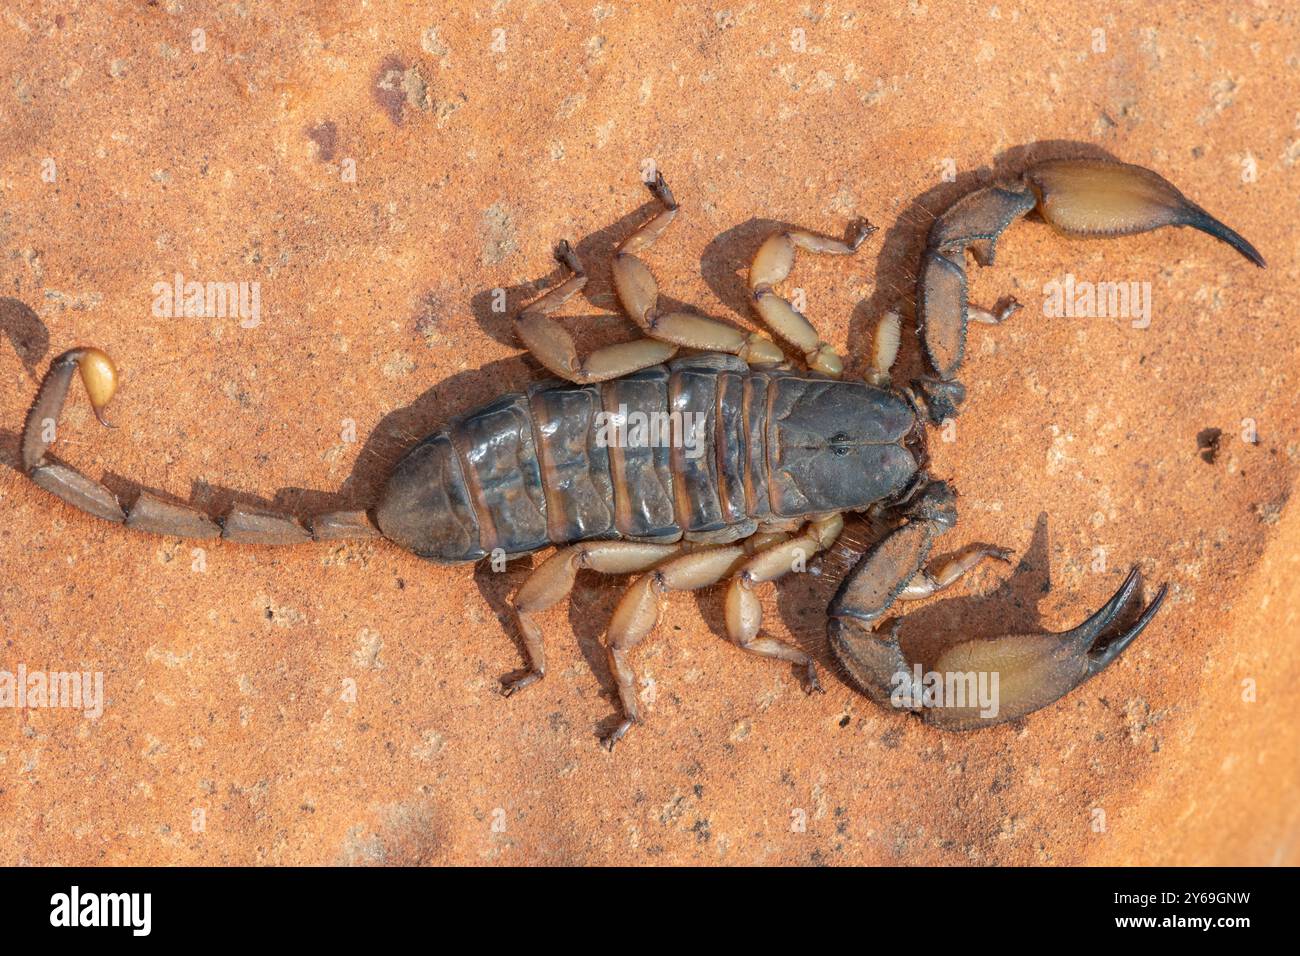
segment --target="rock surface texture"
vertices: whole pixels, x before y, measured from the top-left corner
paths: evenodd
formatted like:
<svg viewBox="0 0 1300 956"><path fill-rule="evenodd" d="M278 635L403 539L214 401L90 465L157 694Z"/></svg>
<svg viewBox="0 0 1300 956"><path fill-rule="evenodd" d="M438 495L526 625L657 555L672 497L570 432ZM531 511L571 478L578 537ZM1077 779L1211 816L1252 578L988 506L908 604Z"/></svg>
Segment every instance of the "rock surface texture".
<svg viewBox="0 0 1300 956"><path fill-rule="evenodd" d="M572 863L1167 864L1300 862L1300 511L1289 503L1300 466L1296 197L1300 187L1300 17L1287 3L1203 4L901 3L873 12L830 2L800 6L506 2L422 12L403 2L247 4L173 0L102 7L14 0L0 14L0 667L103 673L103 715L34 707L0 709L0 864ZM129 499L142 486L220 514L233 500L302 514L367 506L400 451L450 417L541 375L514 340L510 315L557 274L550 248L571 238L594 278L565 319L585 348L629 338L608 280L608 253L650 211L641 171L662 169L683 212L648 256L665 298L753 329L742 277L757 244L779 222L837 233L857 214L882 227L851 260L801 256L789 284L805 290L805 311L860 375L880 312L909 299L923 236L934 214L963 193L1043 157L1104 154L1153 168L1253 242L1271 263L1263 272L1203 234L1176 228L1113 241L1070 241L1029 220L1005 234L994 268L971 267L973 302L1014 294L1026 307L1001 327L973 326L964 377L971 396L948 441L933 430L934 472L957 486L961 519L944 550L981 540L1012 548L1016 563L984 566L949 596L912 606L903 635L1068 627L1104 602L1132 563L1171 594L1155 624L1103 675L1029 719L969 735L944 734L872 705L823 666L826 695L806 697L791 667L750 657L724 640L721 591L674 596L657 632L636 653L646 720L610 755L596 741L615 713L601 638L622 582L582 575L573 599L541 615L550 654L546 679L506 701L497 680L522 664L508 601L530 566L433 567L381 541L264 548L151 537L74 512L18 472L18 434L40 374L63 349L95 344L116 358L123 378L105 431L74 389L54 453ZM766 599L769 626L826 656L817 582L796 575ZM1053 283L1137 283L1124 315L1048 316ZM161 291L180 282L247 283L242 311L192 316ZM906 323L900 375L919 372L918 348Z"/></svg>

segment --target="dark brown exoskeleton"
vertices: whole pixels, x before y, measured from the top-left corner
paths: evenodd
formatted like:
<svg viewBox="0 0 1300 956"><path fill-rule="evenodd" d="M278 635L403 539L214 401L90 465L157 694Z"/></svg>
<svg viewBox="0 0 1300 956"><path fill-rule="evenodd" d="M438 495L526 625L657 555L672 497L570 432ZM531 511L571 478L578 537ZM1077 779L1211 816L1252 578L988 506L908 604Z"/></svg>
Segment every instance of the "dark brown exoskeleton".
<svg viewBox="0 0 1300 956"><path fill-rule="evenodd" d="M676 215L677 205L660 175L649 186L663 208L620 246L611 264L616 294L644 337L580 357L571 337L550 315L587 283L584 268L566 242L555 251L570 276L516 316L517 333L535 358L557 377L464 415L411 449L395 468L373 510L317 516L305 525L290 517L235 509L218 519L144 493L125 511L107 487L46 456L72 377L79 370L100 421L118 380L112 360L95 348L76 348L54 360L25 423L22 466L38 485L92 515L160 534L270 545L380 535L436 563L461 563L559 548L533 571L513 600L528 657L527 670L502 682L507 695L543 677L543 638L534 616L568 596L579 570L639 575L616 607L606 638L624 718L605 739L611 747L639 717L637 682L628 655L654 628L665 593L729 582L726 631L740 648L804 667L808 690L819 689L813 660L803 649L763 633L758 588L804 566L813 555L836 546L847 513L869 513L885 531L865 549L837 546L846 572L828 609L830 645L851 681L876 703L918 711L931 724L954 731L989 726L1043 708L1104 668L1144 629L1162 604L1164 588L1142 609L1136 568L1108 603L1077 628L1057 634L1020 634L951 643L925 670L950 686L991 674L996 701L926 699L893 629L878 627L895 603L929 596L950 586L987 556L1007 560L1006 550L980 544L927 567L935 540L956 523L956 495L926 473L925 418L937 423L956 413L965 393L958 380L969 319L997 323L1014 311L1014 303L996 314L968 305L965 251L987 266L1001 232L1033 209L1066 236L1121 236L1169 225L1189 225L1224 240L1258 265L1265 264L1253 247L1148 169L1107 161L1065 160L1032 165L1018 181L983 188L962 198L934 222L921 265L916 302L918 332L931 374L902 389L889 382L899 342L899 316L891 311L880 320L866 382L843 381L841 358L775 287L790 275L797 250L850 255L875 228L855 220L842 240L792 228L770 236L757 250L748 275L753 307L766 324L804 357L808 371L793 371L772 339L697 314L660 311L656 280L638 254L652 245Z"/></svg>

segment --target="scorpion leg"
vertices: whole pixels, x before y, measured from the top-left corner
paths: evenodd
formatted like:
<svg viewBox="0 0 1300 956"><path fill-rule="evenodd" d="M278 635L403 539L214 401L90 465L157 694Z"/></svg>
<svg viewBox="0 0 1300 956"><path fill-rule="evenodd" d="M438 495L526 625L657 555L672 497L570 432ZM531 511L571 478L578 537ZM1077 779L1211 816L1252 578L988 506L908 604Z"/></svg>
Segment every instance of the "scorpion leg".
<svg viewBox="0 0 1300 956"><path fill-rule="evenodd" d="M970 251L981 266L993 264L998 237L1014 222L1036 208L1044 220L1064 235L1075 237L1118 237L1170 226L1190 226L1222 240L1261 268L1265 260L1248 241L1191 201L1160 175L1143 167L1106 160L1054 160L1030 166L1017 182L995 184L967 195L938 217L930 230L917 284L917 330L934 377L919 379L916 384L926 398L934 422L953 414L961 396L948 387L963 362L968 320L998 323L1015 310L1014 302L997 313L971 308L967 300L966 251Z"/></svg>
<svg viewBox="0 0 1300 956"><path fill-rule="evenodd" d="M866 375L867 381L876 386L887 388L891 386L891 370L897 356L900 343L901 327L901 318L897 311L891 309L884 314L878 323L873 339L872 358L871 366Z"/></svg>
<svg viewBox="0 0 1300 956"><path fill-rule="evenodd" d="M750 265L749 284L755 309L767 325L781 337L802 351L809 367L814 371L835 377L842 373L844 363L834 349L820 338L809 320L786 299L775 292L774 287L789 276L794 264L796 249L839 255L848 255L856 252L862 242L877 230L865 219L856 219L848 225L845 238L841 240L798 229L793 229L773 234L761 244Z"/></svg>
<svg viewBox="0 0 1300 956"><path fill-rule="evenodd" d="M678 346L737 355L750 364L759 366L776 365L784 359L783 353L768 337L760 333L746 333L718 320L692 313L682 312L663 313L658 309L658 283L644 261L634 254L649 248L659 237L675 217L679 207L661 173L657 173L647 187L666 208L622 242L612 261L612 276L619 300L628 315L653 339Z"/></svg>
<svg viewBox="0 0 1300 956"><path fill-rule="evenodd" d="M806 668L806 688L810 693L822 691L817 675L814 659L800 648L775 638L758 636L762 622L762 607L755 589L757 585L778 580L814 554L830 547L843 529L843 517L836 514L813 521L803 535L765 549L747 561L732 579L726 598L726 623L729 639L745 650L763 656L787 661Z"/></svg>
<svg viewBox="0 0 1300 956"><path fill-rule="evenodd" d="M974 545L957 555L919 571L897 596L897 600L915 600L928 597L946 589L979 564L984 558L989 557L1009 563L1011 552L1007 549L989 545Z"/></svg>
<svg viewBox="0 0 1300 956"><path fill-rule="evenodd" d="M555 258L572 273L570 277L525 308L515 319L516 333L525 346L548 371L568 381L583 384L608 380L663 362L676 353L677 347L645 338L596 349L585 359L580 358L572 336L550 315L586 285L587 277L578 257L566 241L562 241L555 250Z"/></svg>
<svg viewBox="0 0 1300 956"><path fill-rule="evenodd" d="M512 600L525 646L528 666L522 673L502 679L502 693L507 696L539 680L545 674L545 653L542 631L532 616L549 608L569 595L575 583L577 572L584 569L612 575L628 574L646 570L681 550L681 544L664 545L630 542L586 542L559 550L532 572Z"/></svg>
<svg viewBox="0 0 1300 956"><path fill-rule="evenodd" d="M698 550L674 557L636 580L629 588L615 609L608 630L608 648L610 664L617 686L623 716L621 721L603 740L610 750L639 718L636 674L629 661L630 652L655 629L662 607L664 594L671 591L694 590L714 585L729 576L746 554L744 547L736 545Z"/></svg>

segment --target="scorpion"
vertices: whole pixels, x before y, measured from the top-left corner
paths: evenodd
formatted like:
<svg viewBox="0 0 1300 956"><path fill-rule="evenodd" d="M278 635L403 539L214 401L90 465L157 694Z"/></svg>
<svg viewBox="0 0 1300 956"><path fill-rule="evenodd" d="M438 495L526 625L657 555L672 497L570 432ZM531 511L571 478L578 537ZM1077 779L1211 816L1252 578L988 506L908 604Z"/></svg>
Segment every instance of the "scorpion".
<svg viewBox="0 0 1300 956"><path fill-rule="evenodd" d="M605 636L622 716L603 741L610 749L641 716L631 652L653 632L668 593L700 589L727 581L724 622L729 640L748 652L801 667L808 692L820 690L814 658L800 646L763 633L760 589L799 568L808 556L841 570L826 610L828 643L847 680L875 703L913 713L942 731L972 730L1015 719L1048 706L1108 666L1152 621L1168 591L1164 585L1147 604L1137 565L1100 610L1070 630L954 640L928 667L941 677L988 674L999 678L993 712L971 700L926 707L917 666L899 643L899 618L884 618L895 605L943 592L986 558L1009 560L1009 550L980 544L931 562L935 541L957 523L954 487L927 473L926 429L956 415L967 394L957 375L962 366L969 322L999 324L1019 307L1013 298L994 312L968 302L966 255L991 266L1000 234L1032 211L1067 237L1119 237L1167 226L1190 226L1226 242L1260 268L1266 264L1255 248L1152 170L1107 159L1060 159L1031 164L1016 180L1003 179L963 196L932 222L917 275L914 325L928 371L905 386L890 384L900 341L900 312L890 309L878 321L865 381L846 381L841 357L777 288L793 270L797 251L849 256L876 230L865 218L850 222L842 239L788 226L759 245L747 274L752 307L776 338L694 313L661 310L656 279L642 257L677 216L678 204L660 172L647 182L656 209L612 254L612 284L623 309L643 335L581 355L553 314L588 283L584 265L567 241L554 248L564 278L514 316L516 335L553 377L467 413L411 447L391 471L372 509L328 513L305 519L234 505L218 519L145 490L125 509L107 487L47 455L74 373L79 373L99 422L119 382L114 361L97 347L74 348L52 361L24 424L21 467L37 485L90 515L161 535L267 544L381 537L432 562L463 565L492 554L516 557L554 546L511 599L528 667L501 679L506 697L544 677L547 659L537 615L567 597L580 570L637 577L617 602ZM672 441L608 440L600 425L638 415L669 415ZM867 542L840 540L847 515L869 517L880 532ZM776 339L803 356L804 368L796 368Z"/></svg>

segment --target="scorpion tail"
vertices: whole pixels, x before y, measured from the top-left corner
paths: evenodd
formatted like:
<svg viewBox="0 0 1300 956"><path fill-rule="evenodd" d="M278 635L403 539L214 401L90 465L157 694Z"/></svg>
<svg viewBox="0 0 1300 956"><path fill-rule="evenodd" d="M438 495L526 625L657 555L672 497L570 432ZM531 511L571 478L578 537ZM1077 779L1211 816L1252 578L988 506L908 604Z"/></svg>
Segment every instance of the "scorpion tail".
<svg viewBox="0 0 1300 956"><path fill-rule="evenodd" d="M916 295L917 331L934 378L922 380L923 393L936 390L926 382L949 382L956 376L964 357L967 327L970 319L996 324L1010 315L1014 307L992 312L971 306L967 299L966 250L983 266L994 262L997 239L1013 223L1036 208L1044 220L1064 235L1079 237L1119 237L1170 226L1189 226L1222 240L1255 265L1265 267L1264 257L1244 237L1186 198L1177 188L1151 169L1107 160L1049 160L1029 167L1018 181L994 184L963 197L933 222L922 259ZM932 409L931 418L937 422L939 413L953 411L941 402Z"/></svg>
<svg viewBox="0 0 1300 956"><path fill-rule="evenodd" d="M216 519L190 507L165 500L147 492L141 492L130 507L124 509L111 490L66 464L50 460L46 455L56 438L58 420L74 376L80 375L99 423L112 428L103 413L116 391L119 378L115 364L104 351L91 347L79 347L63 353L52 362L25 421L20 454L23 471L40 487L86 513L147 532L190 538L222 538L236 542L258 544L292 544L310 541L373 537L379 534L364 512L338 512L314 517L308 528L289 516L249 510L237 505Z"/></svg>

